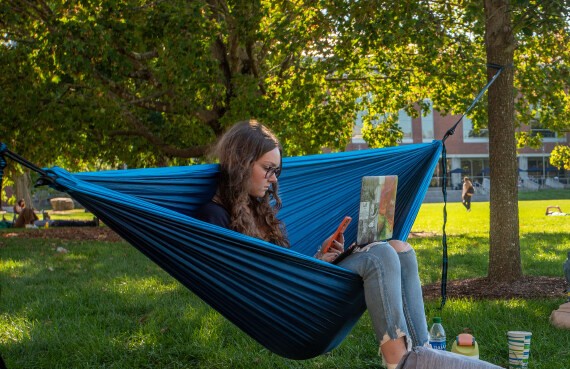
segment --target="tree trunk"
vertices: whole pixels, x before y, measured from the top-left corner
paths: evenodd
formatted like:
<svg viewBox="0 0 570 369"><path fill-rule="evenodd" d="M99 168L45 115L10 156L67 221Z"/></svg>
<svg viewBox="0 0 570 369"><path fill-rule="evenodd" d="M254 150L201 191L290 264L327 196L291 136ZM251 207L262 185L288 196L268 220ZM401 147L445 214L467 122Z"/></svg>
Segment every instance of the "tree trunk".
<svg viewBox="0 0 570 369"><path fill-rule="evenodd" d="M26 206L32 208L33 206L30 189L31 187L31 179L29 171L24 171L24 173L15 177L14 182L14 194L17 200L24 199Z"/></svg>
<svg viewBox="0 0 570 369"><path fill-rule="evenodd" d="M518 195L518 167L516 153L513 82L514 69L512 68L514 56L515 42L512 31L512 23L508 0L485 0L485 8L486 24L485 41L488 63L501 65L505 67L500 76L488 90L489 155L491 184L490 195L490 248L488 277L497 281L512 281L522 276L519 236ZM496 69L488 68L489 78L495 74Z"/></svg>

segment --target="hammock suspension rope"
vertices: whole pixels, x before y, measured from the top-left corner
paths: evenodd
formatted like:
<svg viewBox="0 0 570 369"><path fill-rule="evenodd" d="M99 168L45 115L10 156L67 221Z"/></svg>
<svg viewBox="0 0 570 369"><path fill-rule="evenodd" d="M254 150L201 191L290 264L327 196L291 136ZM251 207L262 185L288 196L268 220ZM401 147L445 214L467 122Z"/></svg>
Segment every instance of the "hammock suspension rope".
<svg viewBox="0 0 570 369"><path fill-rule="evenodd" d="M446 230L447 216L447 174L446 149L445 142L449 136L453 135L457 126L472 109L477 103L490 86L494 83L505 67L497 64L486 64L490 68L497 69L497 71L491 79L478 94L471 104L452 127L446 132L442 140L442 158L441 162L442 178L442 191L444 203L443 212L442 243L442 269L441 292L441 300L440 309L444 308L447 298L447 283L448 261L448 250Z"/></svg>

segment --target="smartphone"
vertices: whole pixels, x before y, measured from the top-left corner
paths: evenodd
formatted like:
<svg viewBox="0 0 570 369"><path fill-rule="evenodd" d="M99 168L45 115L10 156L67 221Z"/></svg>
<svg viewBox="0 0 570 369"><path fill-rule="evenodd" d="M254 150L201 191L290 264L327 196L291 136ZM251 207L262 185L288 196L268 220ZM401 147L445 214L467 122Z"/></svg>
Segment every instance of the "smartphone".
<svg viewBox="0 0 570 369"><path fill-rule="evenodd" d="M350 216L345 216L345 217L339 225L337 229L330 238L328 242L323 246L321 250L322 254L323 254L327 253L332 244L334 240L339 240L341 233L342 235L350 223L352 219Z"/></svg>

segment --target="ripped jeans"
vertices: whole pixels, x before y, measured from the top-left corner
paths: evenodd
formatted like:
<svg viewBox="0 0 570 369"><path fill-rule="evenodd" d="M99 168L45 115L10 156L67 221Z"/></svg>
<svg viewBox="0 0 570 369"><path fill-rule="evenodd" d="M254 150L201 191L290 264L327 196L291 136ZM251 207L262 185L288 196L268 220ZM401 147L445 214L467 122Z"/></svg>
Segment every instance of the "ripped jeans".
<svg viewBox="0 0 570 369"><path fill-rule="evenodd" d="M389 340L405 336L408 352L413 347L426 345L428 341L428 330L416 256L414 249L399 253L386 242L377 242L359 249L338 264L340 266L353 271L360 275L363 279L365 299L366 303L378 341L381 345Z"/></svg>

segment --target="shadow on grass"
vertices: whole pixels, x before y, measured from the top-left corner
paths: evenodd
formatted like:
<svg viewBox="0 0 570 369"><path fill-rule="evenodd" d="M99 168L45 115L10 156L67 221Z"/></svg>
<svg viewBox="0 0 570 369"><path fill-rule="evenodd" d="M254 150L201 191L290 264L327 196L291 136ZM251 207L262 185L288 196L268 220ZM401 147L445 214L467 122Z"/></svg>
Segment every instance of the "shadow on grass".
<svg viewBox="0 0 570 369"><path fill-rule="evenodd" d="M9 367L36 368L74 367L97 368L101 367L166 368L200 367L200 363L208 362L217 355L225 353L224 346L230 344L258 352L264 350L166 273L131 246L124 243L105 244L94 242L66 242L50 240L14 240L2 240L2 292L0 325L5 333L0 335L2 351ZM63 246L70 253L59 253L54 250Z"/></svg>
<svg viewBox="0 0 570 369"><path fill-rule="evenodd" d="M508 366L508 353L506 337L506 332L510 330L522 330L532 332L531 353L531 368L558 368L567 367L560 362L560 357L567 357L570 340L570 331L555 329L549 324L548 319L551 312L559 306L561 300L532 300L510 299L487 300L457 299L450 299L441 311L439 307L439 301L427 301L426 306L427 317L441 316L445 326L448 340L453 339L467 327L470 328L479 345L481 359L506 367Z"/></svg>
<svg viewBox="0 0 570 369"><path fill-rule="evenodd" d="M570 233L540 233L525 233L520 240L521 259L524 275L562 277L562 266L570 249ZM464 235L447 237L448 253L448 280L482 277L488 275L489 253L489 244L488 238L475 236ZM418 254L418 260L421 280L425 284L434 283L441 280L442 255L443 251L441 237L412 238L410 242Z"/></svg>
<svg viewBox="0 0 570 369"><path fill-rule="evenodd" d="M473 236L453 236L447 238L448 268L448 280L487 276L488 267L488 255L489 249L488 238ZM418 259L420 277L423 284L429 284L441 281L443 248L441 237L427 237L425 238L415 238L409 241L416 251Z"/></svg>
<svg viewBox="0 0 570 369"><path fill-rule="evenodd" d="M202 302L184 287L127 243L71 242L48 240L19 240L0 240L2 297L0 301L0 349L10 368L184 368L366 368L379 367L369 318L366 314L339 349L330 354L311 360L299 362L280 358L263 348ZM570 334L553 332L547 321L548 313L561 302L557 300L539 301L512 300L500 301L475 301L468 299L452 299L443 312L435 311L438 302L426 302L428 318L442 314L451 338L465 326L473 327L480 344L482 358L498 364L505 364L506 353L503 332L512 329L529 329L537 338L534 357L535 368L548 368L549 360L566 357L564 347L570 347ZM449 255L449 280L486 276L488 261L488 237L454 236L448 239ZM532 233L521 239L521 252L525 271L560 270L562 261L557 255L570 244L568 235L561 233L548 234ZM409 240L417 251L422 283L437 283L441 277L441 237L428 237ZM66 254L54 252L59 245L71 251Z"/></svg>
<svg viewBox="0 0 570 369"><path fill-rule="evenodd" d="M535 233L527 233L520 239L521 255L523 263L523 273L530 275L557 276L563 276L563 272L562 267L567 257L567 252L570 251L570 234L566 233L543 233L537 232Z"/></svg>

